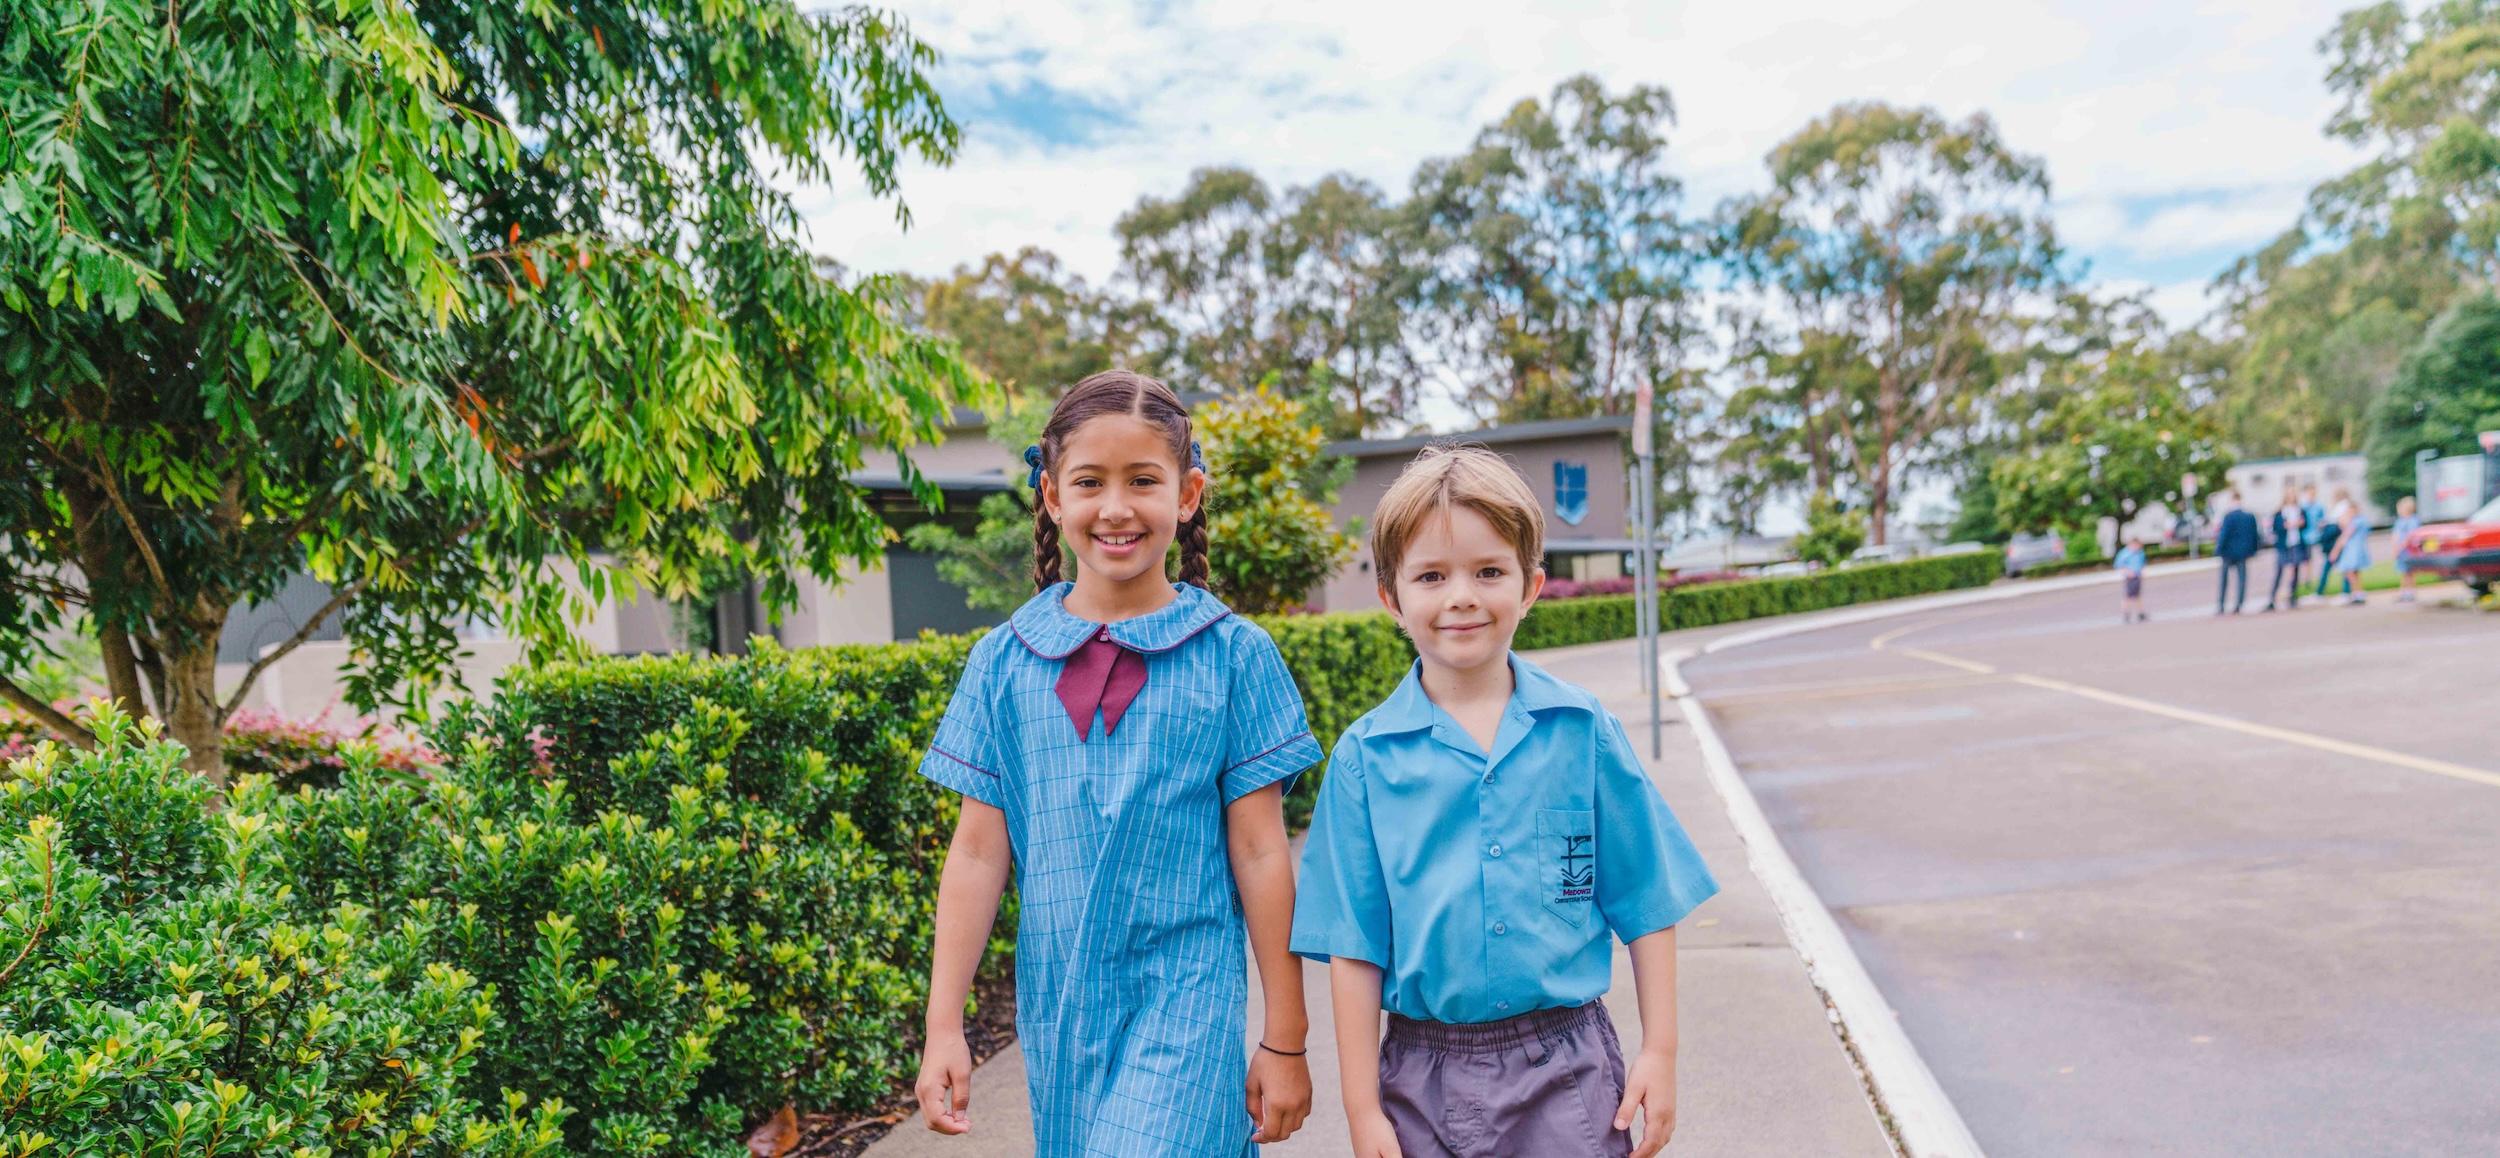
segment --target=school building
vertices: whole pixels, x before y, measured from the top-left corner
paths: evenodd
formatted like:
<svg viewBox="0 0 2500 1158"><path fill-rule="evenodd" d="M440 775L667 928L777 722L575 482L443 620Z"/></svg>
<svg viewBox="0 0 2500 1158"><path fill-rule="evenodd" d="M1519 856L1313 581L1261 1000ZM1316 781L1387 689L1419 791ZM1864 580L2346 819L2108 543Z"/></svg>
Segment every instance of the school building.
<svg viewBox="0 0 2500 1158"><path fill-rule="evenodd" d="M1004 616L969 607L962 591L939 576L934 556L911 548L898 537L911 526L938 520L970 532L982 499L1016 486L1020 451L991 442L981 413L958 409L945 424L943 442L913 449L911 463L945 497L942 511L930 511L911 493L893 453L871 453L853 477L896 535L876 565L831 578L801 573L796 602L773 624L766 615L756 582L695 606L630 595L600 600L578 632L593 652L613 655L689 652L743 653L751 636L766 636L789 648L912 639L925 630L951 634L995 624ZM1426 445L1443 438L1484 444L1514 462L1545 505L1549 575L1586 580L1621 576L1629 551L1628 417L1600 417L1496 426L1456 435L1331 443L1325 453L1354 462L1333 511L1338 526L1359 528L1404 464ZM349 657L335 616L262 674L246 704L301 719L339 704ZM236 609L220 645L220 674L231 681L328 602L329 587L300 574L269 602ZM466 687L483 693L521 656L521 644L483 622L460 628L466 655L458 665ZM1344 610L1377 607L1367 550L1357 555L1310 598L1316 610Z"/></svg>

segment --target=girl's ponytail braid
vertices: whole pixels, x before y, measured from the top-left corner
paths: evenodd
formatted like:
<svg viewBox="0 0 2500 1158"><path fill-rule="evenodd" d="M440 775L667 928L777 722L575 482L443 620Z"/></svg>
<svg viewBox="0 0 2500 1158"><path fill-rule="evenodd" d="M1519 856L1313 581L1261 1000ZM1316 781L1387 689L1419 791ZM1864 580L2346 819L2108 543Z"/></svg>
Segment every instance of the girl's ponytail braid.
<svg viewBox="0 0 2500 1158"><path fill-rule="evenodd" d="M1034 509L1035 521L1034 540L1033 581L1037 592L1049 588L1061 581L1062 554L1059 529L1045 505L1037 500Z"/></svg>
<svg viewBox="0 0 2500 1158"><path fill-rule="evenodd" d="M1203 505L1181 526L1179 537L1181 552L1180 582L1209 590L1209 540L1206 525L1206 514Z"/></svg>

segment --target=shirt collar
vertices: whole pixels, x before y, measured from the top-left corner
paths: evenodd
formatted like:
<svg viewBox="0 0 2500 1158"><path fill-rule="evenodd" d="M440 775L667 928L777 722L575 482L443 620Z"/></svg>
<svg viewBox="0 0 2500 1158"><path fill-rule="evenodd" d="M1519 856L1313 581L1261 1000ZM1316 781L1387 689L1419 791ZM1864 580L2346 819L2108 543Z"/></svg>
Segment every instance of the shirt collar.
<svg viewBox="0 0 2500 1158"><path fill-rule="evenodd" d="M1529 714L1556 709L1588 710L1584 701L1571 687L1513 651L1508 657L1515 685L1505 712ZM1434 726L1437 709L1421 685L1421 659L1413 662L1406 675L1375 716L1375 734L1425 730Z"/></svg>
<svg viewBox="0 0 2500 1158"><path fill-rule="evenodd" d="M1009 625L1016 637L1036 655L1045 659L1063 659L1100 632L1127 649L1141 653L1169 651L1232 613L1222 602L1195 585L1175 584L1176 599L1156 611L1108 624L1087 620L1068 611L1063 604L1074 584L1063 581L1035 595L1010 618Z"/></svg>

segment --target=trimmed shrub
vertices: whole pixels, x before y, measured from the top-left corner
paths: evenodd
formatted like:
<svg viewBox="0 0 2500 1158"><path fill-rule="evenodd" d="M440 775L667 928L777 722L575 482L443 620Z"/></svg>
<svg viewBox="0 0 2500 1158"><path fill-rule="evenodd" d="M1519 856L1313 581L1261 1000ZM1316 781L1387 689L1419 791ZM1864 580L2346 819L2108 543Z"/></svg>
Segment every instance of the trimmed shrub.
<svg viewBox="0 0 2500 1158"><path fill-rule="evenodd" d="M348 903L314 914L296 904L269 818L257 808L266 780L244 780L233 808L213 812L214 790L181 767L182 749L105 706L87 717L99 746L82 752L44 743L0 778L0 1111L0 1154L256 1154L539 1155L561 1144L562 1104L495 1101L501 1116L483 1117L459 1089L493 1018L488 997L471 974L441 964L427 951L435 933L425 912L386 917Z"/></svg>
<svg viewBox="0 0 2500 1158"><path fill-rule="evenodd" d="M955 815L954 797L912 773L968 646L959 639L920 644L793 654L771 649L740 659L657 657L551 665L517 674L492 706L451 709L432 738L448 761L429 784L351 771L334 791L293 793L278 812L291 865L310 896L352 898L387 914L433 914L431 951L494 984L497 1018L465 1087L474 1097L509 1088L576 1107L566 1135L575 1150L609 1156L715 1153L780 1105L859 1110L881 1098L915 1066L939 861Z"/></svg>
<svg viewBox="0 0 2500 1158"><path fill-rule="evenodd" d="M1300 616L1261 617L1256 621L1270 633L1301 694L1312 733L1325 752L1351 723L1387 698L1405 676L1415 656L1414 647L1385 610ZM1316 801L1324 763L1307 770L1285 802L1288 825L1297 829L1306 824Z"/></svg>
<svg viewBox="0 0 2500 1158"><path fill-rule="evenodd" d="M226 766L231 776L267 774L285 789L302 783L324 788L336 783L345 765L347 748L359 743L371 744L376 765L391 774L419 776L440 759L413 738L385 725L370 725L355 733L342 732L320 717L309 721L289 720L265 709L244 709L231 716L224 727ZM22 713L0 710L0 761L29 755L40 742L54 735L44 724ZM71 705L55 704L66 711Z"/></svg>
<svg viewBox="0 0 2500 1158"><path fill-rule="evenodd" d="M1994 553L1978 552L1897 563L1841 568L1810 575L1697 585L1663 592L1659 598L1662 630L1678 630L1969 587L1984 586L1998 576L1999 562ZM1526 650L1628 638L1635 633L1636 613L1633 595L1585 597L1552 604L1540 602L1522 624L1513 647Z"/></svg>

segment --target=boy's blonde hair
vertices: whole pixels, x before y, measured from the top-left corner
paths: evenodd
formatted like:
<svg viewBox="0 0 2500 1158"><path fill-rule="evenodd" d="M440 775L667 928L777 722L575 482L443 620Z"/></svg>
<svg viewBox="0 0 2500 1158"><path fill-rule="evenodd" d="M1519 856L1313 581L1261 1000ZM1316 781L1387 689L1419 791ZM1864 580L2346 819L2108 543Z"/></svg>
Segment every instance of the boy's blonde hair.
<svg viewBox="0 0 2500 1158"><path fill-rule="evenodd" d="M1452 506L1463 506L1480 514L1519 555L1523 576L1541 567L1544 527L1542 506L1522 477L1503 458L1479 444L1441 444L1426 448L1399 474L1376 508L1369 536L1377 585L1394 599L1396 574L1405 554L1428 519L1447 513Z"/></svg>

